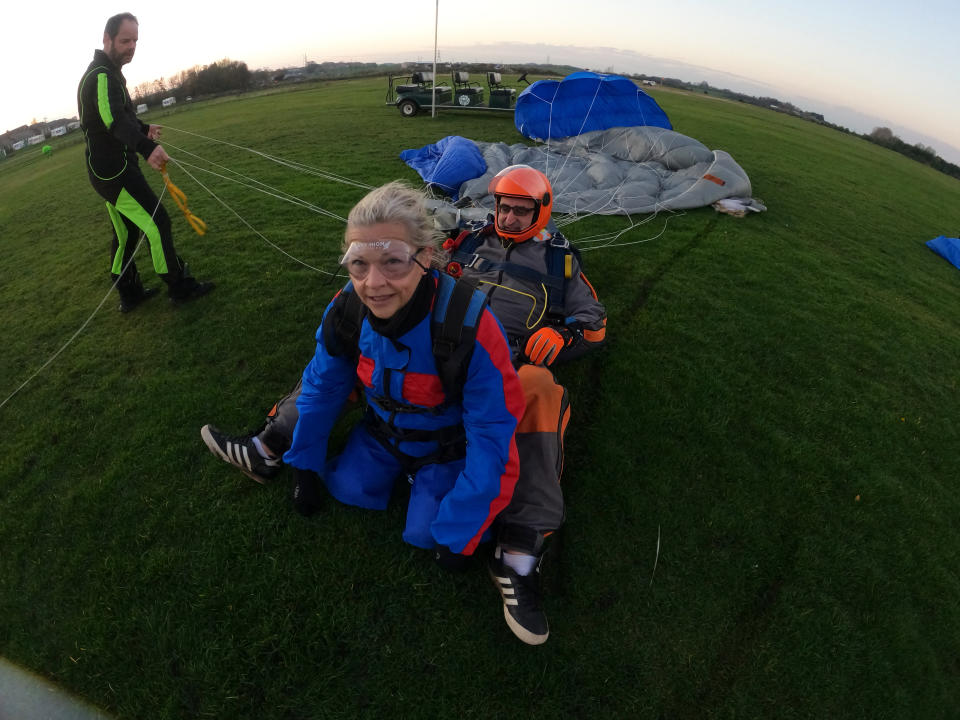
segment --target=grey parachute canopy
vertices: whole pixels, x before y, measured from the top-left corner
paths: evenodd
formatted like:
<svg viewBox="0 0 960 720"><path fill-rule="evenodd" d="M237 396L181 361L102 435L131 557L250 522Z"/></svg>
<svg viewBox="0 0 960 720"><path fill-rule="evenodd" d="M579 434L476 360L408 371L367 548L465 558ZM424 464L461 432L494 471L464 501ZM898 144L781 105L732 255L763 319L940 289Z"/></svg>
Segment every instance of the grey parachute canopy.
<svg viewBox="0 0 960 720"><path fill-rule="evenodd" d="M751 196L751 183L746 173L729 154L721 150L710 150L699 141L674 131L648 125L593 131L536 147L521 144L477 143L488 167L484 174L461 184L460 196L470 198L483 207L493 208L493 200L487 189L490 179L505 166L525 163L547 174L554 191L554 213L587 214L627 214L686 209L708 206L723 198Z"/></svg>
<svg viewBox="0 0 960 720"><path fill-rule="evenodd" d="M490 179L506 166L524 163L542 171L548 176L554 191L554 213L582 215L651 213L663 210L680 210L708 206L721 199L751 196L751 183L746 173L729 154L721 150L711 150L695 139L674 131L652 126L635 126L593 131L539 145L472 142L487 167L481 175L475 156L458 176L458 159L449 157L444 144L441 158L437 154L438 144L414 152L432 153L431 163L445 175L445 190L457 189L459 197L485 209L493 209L493 200L487 190ZM434 174L408 161L427 182L433 182Z"/></svg>

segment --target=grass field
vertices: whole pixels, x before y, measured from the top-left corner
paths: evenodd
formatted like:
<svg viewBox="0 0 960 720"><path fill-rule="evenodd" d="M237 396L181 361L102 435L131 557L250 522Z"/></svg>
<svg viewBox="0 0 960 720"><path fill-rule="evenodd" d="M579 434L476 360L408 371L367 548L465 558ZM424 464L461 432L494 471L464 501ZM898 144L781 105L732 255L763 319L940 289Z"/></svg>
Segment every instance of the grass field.
<svg viewBox="0 0 960 720"><path fill-rule="evenodd" d="M233 213L303 264L330 269L343 223L192 169L223 205L175 166L170 173L211 231L196 237L169 201L178 247L199 277L219 284L210 297L175 310L160 297L125 317L112 293L92 319L108 288L108 219L85 177L81 145L64 143L42 162L1 163L0 402L77 337L0 409L0 655L41 674L120 718L763 718L952 718L960 705L960 539L955 528L960 509L960 272L923 246L926 239L960 232L960 182L855 137L751 106L691 94L655 93L677 130L734 155L769 211L740 220L705 209L658 217L620 239L629 245L585 253L585 266L609 313L610 347L558 372L574 400L564 481L569 516L543 567L551 640L541 648L524 647L505 627L497 594L481 570L450 577L401 539L403 496L381 514L334 505L307 521L289 510L289 478L261 487L211 456L198 438L201 424L245 431L291 386L313 351L313 334L335 283L274 249ZM331 83L180 108L164 116L166 149L184 163L195 153L343 216L365 191L268 162L239 148L250 147L370 185L396 178L418 180L397 154L455 133L477 140L520 141L509 116L451 112L408 120L382 104L385 80ZM625 227L622 218L587 218L568 227L572 240ZM144 248L137 256L147 284L157 286Z"/></svg>

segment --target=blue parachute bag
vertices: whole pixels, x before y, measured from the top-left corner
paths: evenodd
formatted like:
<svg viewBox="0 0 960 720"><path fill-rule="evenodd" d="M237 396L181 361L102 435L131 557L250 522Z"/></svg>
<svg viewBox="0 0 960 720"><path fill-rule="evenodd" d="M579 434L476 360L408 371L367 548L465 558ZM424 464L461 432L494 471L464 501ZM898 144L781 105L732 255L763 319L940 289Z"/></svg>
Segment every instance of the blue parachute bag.
<svg viewBox="0 0 960 720"><path fill-rule="evenodd" d="M960 270L960 239L943 236L940 236L926 242L928 247Z"/></svg>
<svg viewBox="0 0 960 720"><path fill-rule="evenodd" d="M459 189L464 182L483 175L487 169L487 165L477 145L471 140L458 136L447 136L437 142L418 149L409 149L401 152L400 157L407 165L416 170L426 183L438 187L452 197L454 201L458 200Z"/></svg>
<svg viewBox="0 0 960 720"><path fill-rule="evenodd" d="M653 126L671 130L672 126L666 114L652 98L627 77L590 72L575 72L560 80L542 80L533 83L523 90L517 100L514 116L516 129L525 137L539 141L575 136L594 130L604 130L615 127Z"/></svg>

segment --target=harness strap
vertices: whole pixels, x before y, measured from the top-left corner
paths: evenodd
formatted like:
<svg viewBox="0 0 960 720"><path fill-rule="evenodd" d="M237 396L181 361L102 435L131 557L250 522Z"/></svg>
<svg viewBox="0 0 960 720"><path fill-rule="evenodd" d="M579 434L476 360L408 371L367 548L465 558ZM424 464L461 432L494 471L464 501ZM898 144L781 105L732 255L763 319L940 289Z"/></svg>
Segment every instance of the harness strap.
<svg viewBox="0 0 960 720"><path fill-rule="evenodd" d="M453 272L458 276L464 268L471 268L481 273L499 271L520 279L543 284L547 291L546 315L553 320L561 323L564 317L566 282L573 277L573 260L575 256L579 261L579 252L558 232L554 233L547 242L545 256L546 272L511 262L494 262L480 256L475 252L484 238L492 233L492 225L488 225L479 231L461 233L448 249L452 249L451 264Z"/></svg>
<svg viewBox="0 0 960 720"><path fill-rule="evenodd" d="M574 252L568 242L558 233L549 240L546 250L546 264L551 277L557 280L560 284L560 288L553 293L548 293L548 305L547 312L550 316L564 318L566 282L572 277L572 259Z"/></svg>
<svg viewBox="0 0 960 720"><path fill-rule="evenodd" d="M458 252L451 257L454 261L459 263L464 268L470 268L480 272L502 271L512 276L522 279L541 283L549 289L562 291L564 283L562 267L563 257L560 258L561 266L560 274L544 273L530 267L511 262L493 262L478 255Z"/></svg>
<svg viewBox="0 0 960 720"><path fill-rule="evenodd" d="M479 320L487 303L486 296L478 292L466 281L454 281L448 277L441 284L450 288L448 300L442 314L438 316L439 307L435 309L431 330L433 341L432 350L444 390L451 402L460 402L475 343Z"/></svg>
<svg viewBox="0 0 960 720"><path fill-rule="evenodd" d="M474 292L474 288L465 282L445 283L449 291L444 293L447 297L441 297L435 307L432 330L434 355L450 356L463 339L466 318Z"/></svg>
<svg viewBox="0 0 960 720"><path fill-rule="evenodd" d="M381 410L391 413L403 413L420 414L439 415L446 411L450 404L449 400L435 407L427 408L400 401L390 397L368 396L371 402L377 405Z"/></svg>
<svg viewBox="0 0 960 720"><path fill-rule="evenodd" d="M380 417L368 407L363 419L371 435L401 463L405 472L412 473L428 464L440 464L460 459L466 456L466 437L463 425L448 426L433 430L421 430L397 428ZM436 442L438 446L434 452L420 457L408 455L398 449L399 442Z"/></svg>
<svg viewBox="0 0 960 720"><path fill-rule="evenodd" d="M459 459L465 456L465 432L462 423L431 430L399 428L391 421L396 414L413 413L437 415L446 411L451 403L460 401L475 342L478 322L486 304L486 296L474 289L469 283L457 281L440 273L431 319L432 352L446 399L441 405L431 408L418 406L390 397L379 397L368 392L369 401L383 411L390 414L390 420L383 419L369 406L366 411L365 421L373 436L400 461L409 472L425 465ZM355 363L360 359L359 338L367 310L349 282L338 295L323 325L323 341L330 355L350 357ZM437 442L437 450L422 458L406 455L396 447L402 442Z"/></svg>
<svg viewBox="0 0 960 720"><path fill-rule="evenodd" d="M343 312L335 326L337 338L342 343L341 347L349 351L351 356L355 360L359 359L359 346L358 342L363 322L368 310L353 288L351 283L350 290L346 294L343 307Z"/></svg>

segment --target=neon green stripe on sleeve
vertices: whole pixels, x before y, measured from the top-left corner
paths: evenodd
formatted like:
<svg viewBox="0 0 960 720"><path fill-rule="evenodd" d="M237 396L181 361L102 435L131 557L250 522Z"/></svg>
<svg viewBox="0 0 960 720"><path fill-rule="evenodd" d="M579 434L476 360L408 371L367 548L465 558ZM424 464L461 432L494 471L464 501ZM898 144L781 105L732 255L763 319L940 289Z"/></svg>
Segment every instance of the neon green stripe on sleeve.
<svg viewBox="0 0 960 720"><path fill-rule="evenodd" d="M99 73L97 77L97 88L98 108L100 116L106 128L109 129L112 125L114 121L110 107L108 92L108 78L106 73Z"/></svg>

